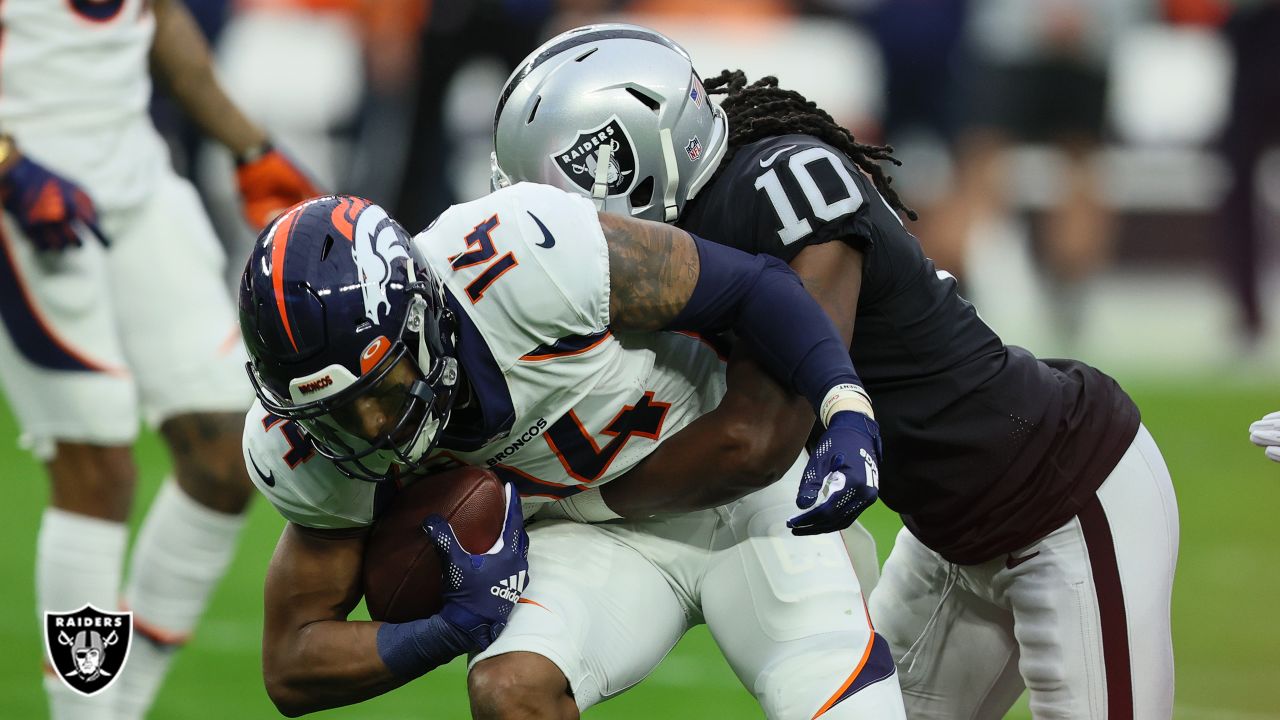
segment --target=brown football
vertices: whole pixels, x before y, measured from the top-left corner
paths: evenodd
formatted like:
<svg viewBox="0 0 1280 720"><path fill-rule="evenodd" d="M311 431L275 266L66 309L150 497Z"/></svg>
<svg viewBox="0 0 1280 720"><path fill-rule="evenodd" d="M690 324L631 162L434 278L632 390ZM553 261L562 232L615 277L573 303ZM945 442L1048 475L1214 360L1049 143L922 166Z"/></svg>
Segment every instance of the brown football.
<svg viewBox="0 0 1280 720"><path fill-rule="evenodd" d="M442 608L442 568L437 550L421 523L430 514L439 514L450 522L463 548L472 553L481 553L492 547L501 533L506 507L503 486L493 473L485 469L467 466L419 479L399 491L374 525L364 551L362 575L366 605L372 619L398 623L429 617Z"/></svg>

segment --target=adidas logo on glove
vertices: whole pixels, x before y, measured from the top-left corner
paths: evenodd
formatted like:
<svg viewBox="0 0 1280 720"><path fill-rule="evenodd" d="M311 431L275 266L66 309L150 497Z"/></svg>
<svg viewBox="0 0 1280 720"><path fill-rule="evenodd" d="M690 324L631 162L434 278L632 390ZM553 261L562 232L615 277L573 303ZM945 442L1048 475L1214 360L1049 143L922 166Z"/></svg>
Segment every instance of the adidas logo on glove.
<svg viewBox="0 0 1280 720"><path fill-rule="evenodd" d="M527 576L526 571L522 570L518 574L513 575L506 579L500 581L498 585L491 586L490 591L492 595L505 599L513 603L517 602L521 596L527 584Z"/></svg>

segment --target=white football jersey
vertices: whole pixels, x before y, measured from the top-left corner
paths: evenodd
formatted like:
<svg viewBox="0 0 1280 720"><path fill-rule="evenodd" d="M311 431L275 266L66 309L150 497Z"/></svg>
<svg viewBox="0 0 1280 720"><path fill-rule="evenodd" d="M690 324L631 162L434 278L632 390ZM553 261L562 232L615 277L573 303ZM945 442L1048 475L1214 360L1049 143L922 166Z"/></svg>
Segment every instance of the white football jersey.
<svg viewBox="0 0 1280 720"><path fill-rule="evenodd" d="M0 6L3 40L0 44L0 129L16 137L19 147L37 161L79 183L102 210L138 204L153 187L159 163L167 162L167 153L146 112L152 89L148 62L155 26L150 0L5 0Z"/></svg>
<svg viewBox="0 0 1280 720"><path fill-rule="evenodd" d="M586 198L541 185L520 184L448 210L413 241L444 284L459 325L456 351L483 418L478 427L463 428L455 421L444 431L434 456L440 469L465 464L491 468L503 480L515 483L526 503L526 516L535 506L601 485L628 470L667 437L717 405L725 389L724 361L710 345L695 337L673 332L616 334L609 327L610 274L607 246L594 208ZM272 418L256 402L245 421L244 450L255 483L287 519L314 528L339 528L369 524L391 488L347 478L312 451L294 425Z"/></svg>

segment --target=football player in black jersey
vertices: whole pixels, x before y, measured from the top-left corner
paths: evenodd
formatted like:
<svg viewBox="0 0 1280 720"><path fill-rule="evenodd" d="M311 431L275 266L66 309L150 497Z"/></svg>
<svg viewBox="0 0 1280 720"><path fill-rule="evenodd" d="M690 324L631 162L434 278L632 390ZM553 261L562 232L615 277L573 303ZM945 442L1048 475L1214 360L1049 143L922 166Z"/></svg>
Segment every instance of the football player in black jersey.
<svg viewBox="0 0 1280 720"><path fill-rule="evenodd" d="M1133 402L1110 377L1079 361L1038 359L1024 349L1005 345L957 292L954 278L933 266L895 211L914 217L894 193L878 161L892 161L888 148L861 144L813 103L767 77L749 85L741 72L725 72L703 84L683 49L657 32L633 26L599 25L569 31L543 45L512 75L502 93L495 117L495 183L534 180L590 195L602 209L675 224L691 233L789 262L851 343L851 355L874 405L884 448L879 495L905 522L870 601L872 618L893 649L910 716L1000 718L1026 688L1036 717L1170 718L1172 712L1173 664L1169 608L1179 537L1176 503L1168 471ZM717 506L776 479L807 436L814 419L801 398L788 397L747 358L735 356L722 405L659 447L640 467L604 488L602 500L623 517ZM707 100L707 93L724 95L718 110ZM713 122L723 111L728 130Z"/></svg>

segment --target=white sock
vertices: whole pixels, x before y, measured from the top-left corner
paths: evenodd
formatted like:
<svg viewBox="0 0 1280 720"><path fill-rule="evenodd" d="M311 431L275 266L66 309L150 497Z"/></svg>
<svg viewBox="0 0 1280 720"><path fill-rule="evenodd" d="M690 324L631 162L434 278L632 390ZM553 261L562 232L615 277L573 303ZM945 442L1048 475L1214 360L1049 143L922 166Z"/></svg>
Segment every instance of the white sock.
<svg viewBox="0 0 1280 720"><path fill-rule="evenodd" d="M45 611L73 611L88 603L103 611L116 611L127 532L125 524L77 514L51 507L45 510L37 540L36 578L37 610L43 638ZM109 720L114 718L114 686L88 698L73 691L57 678L46 657L45 687L53 720Z"/></svg>
<svg viewBox="0 0 1280 720"><path fill-rule="evenodd" d="M133 549L124 603L134 614L135 637L127 674L120 678L117 708L121 719L143 718L153 702L175 653L193 631L205 608L211 592L225 572L234 553L236 537L245 520L246 514L232 515L211 510L189 497L171 480L166 480L147 514Z"/></svg>

